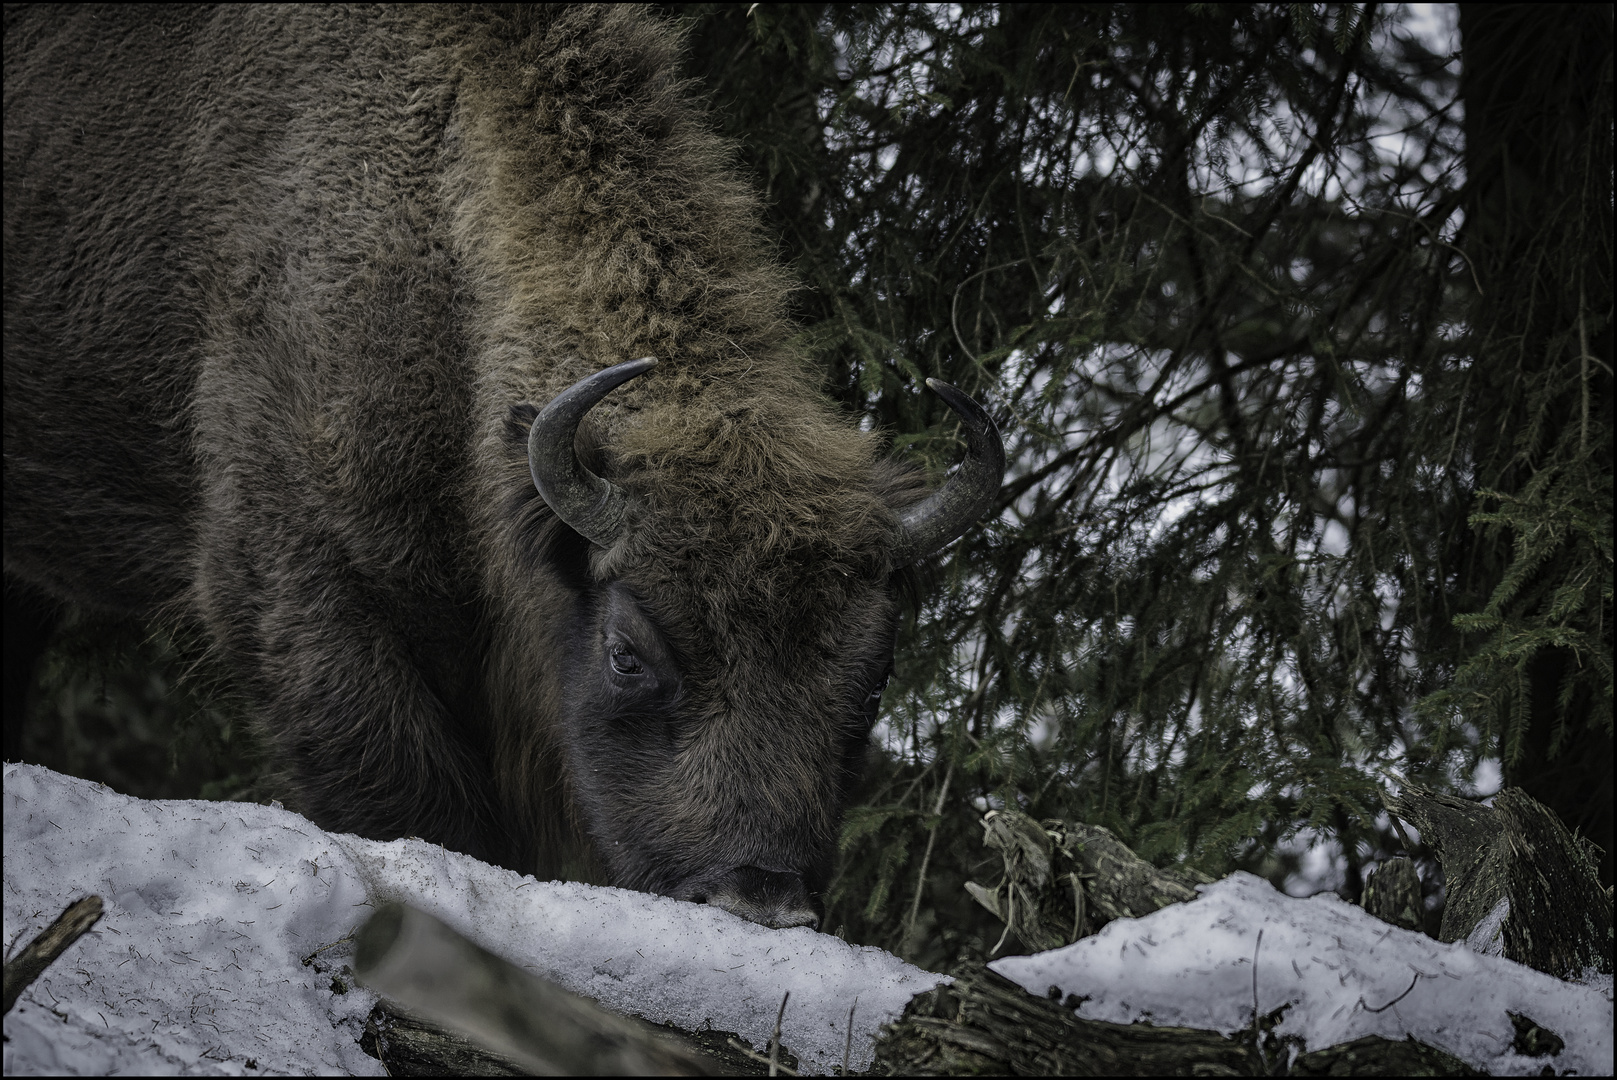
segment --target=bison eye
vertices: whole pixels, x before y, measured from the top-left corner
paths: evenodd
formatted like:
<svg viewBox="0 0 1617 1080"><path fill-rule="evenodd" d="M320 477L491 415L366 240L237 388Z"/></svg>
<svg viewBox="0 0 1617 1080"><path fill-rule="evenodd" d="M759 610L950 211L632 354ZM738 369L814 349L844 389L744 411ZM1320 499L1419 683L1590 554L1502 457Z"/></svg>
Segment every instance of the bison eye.
<svg viewBox="0 0 1617 1080"><path fill-rule="evenodd" d="M864 711L867 727L873 726L875 722L885 688L891 676L890 670L867 697L864 704Z"/></svg>
<svg viewBox="0 0 1617 1080"><path fill-rule="evenodd" d="M621 643L615 642L610 647L609 657L611 665L614 671L621 675L631 676L643 674L644 670L642 663L627 646Z"/></svg>

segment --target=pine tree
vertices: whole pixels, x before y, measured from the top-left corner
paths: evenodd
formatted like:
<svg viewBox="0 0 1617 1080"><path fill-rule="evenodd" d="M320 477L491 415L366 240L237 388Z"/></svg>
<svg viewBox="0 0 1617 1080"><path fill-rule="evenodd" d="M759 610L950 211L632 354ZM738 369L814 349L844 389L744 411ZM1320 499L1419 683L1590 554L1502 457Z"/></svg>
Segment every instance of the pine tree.
<svg viewBox="0 0 1617 1080"><path fill-rule="evenodd" d="M1459 622L1480 643L1466 653L1451 690L1430 705L1483 716L1498 738L1507 782L1522 787L1603 849L1602 877L1612 882L1612 238L1612 23L1610 11L1576 4L1523 9L1500 5L1462 5L1460 22L1466 58L1460 87L1466 112L1467 221L1462 243L1476 265L1476 291L1469 314L1473 362L1461 391L1476 398L1466 416L1476 501L1470 519L1481 531L1456 534L1467 584L1487 599Z"/></svg>
<svg viewBox="0 0 1617 1080"><path fill-rule="evenodd" d="M1495 55L1450 57L1407 28L1408 13L1371 6L688 5L671 8L692 26L691 66L769 203L769 225L801 279L802 345L823 363L832 393L890 434L894 449L944 469L958 445L946 413L917 388L927 375L960 384L997 408L1013 461L995 521L955 547L924 586L887 701L886 748L844 836L845 867L831 898L833 926L936 964L989 947L997 933L959 887L983 873L978 812L991 804L1105 825L1159 864L1187 860L1214 874L1245 866L1284 881L1309 842L1333 841L1342 858L1341 892L1356 898L1365 866L1399 846L1379 801L1388 781L1465 791L1480 761L1502 757L1514 782L1547 757L1610 735L1610 113L1610 16L1590 8L1580 50L1561 58L1554 86L1520 75L1505 94L1525 120L1498 138L1532 140L1534 175L1556 181L1515 211L1503 242L1479 223L1491 198L1477 155L1476 65L1507 73L1526 49L1546 65L1564 26L1525 8L1538 34L1501 33ZM1501 305L1492 278L1527 272L1550 303ZM1562 104L1574 87L1582 113L1550 131L1524 118ZM1586 772L1610 834L1610 777ZM1521 270L1526 249L1561 253L1554 269Z"/></svg>

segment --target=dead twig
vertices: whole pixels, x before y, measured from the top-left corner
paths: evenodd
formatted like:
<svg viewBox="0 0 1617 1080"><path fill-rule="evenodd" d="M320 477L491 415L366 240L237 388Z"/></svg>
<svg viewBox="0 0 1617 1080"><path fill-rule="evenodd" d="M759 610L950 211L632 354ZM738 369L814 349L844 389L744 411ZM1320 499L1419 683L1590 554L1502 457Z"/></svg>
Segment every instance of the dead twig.
<svg viewBox="0 0 1617 1080"><path fill-rule="evenodd" d="M1379 1013L1389 1009L1411 993L1423 974L1417 971L1409 987L1402 993L1381 1007L1371 1007L1366 1004L1362 995L1358 1000L1357 1004L1368 1012Z"/></svg>
<svg viewBox="0 0 1617 1080"><path fill-rule="evenodd" d="M5 963L3 974L3 1013L9 1013L23 990L33 983L46 969L97 922L103 913L103 900L97 895L90 895L70 904L49 927L25 946L13 959Z"/></svg>
<svg viewBox="0 0 1617 1080"><path fill-rule="evenodd" d="M1263 935L1263 931L1260 927L1254 949L1252 979L1253 1012L1252 1027L1253 1031L1254 1045L1265 1070L1268 1071L1268 1063L1262 1045L1262 1034L1259 1022L1260 1013L1258 991L1258 960Z"/></svg>
<svg viewBox="0 0 1617 1080"><path fill-rule="evenodd" d="M842 1064L842 1076L848 1076L850 1072L851 1046L853 1034L853 1021L858 999L857 995L850 1009L847 1026L847 1032L844 1056Z"/></svg>
<svg viewBox="0 0 1617 1080"><path fill-rule="evenodd" d="M924 852L912 905L905 923L904 935L901 941L901 952L908 957L912 939L936 837L947 795L952 780L953 764L952 759L948 766L935 803L926 847Z"/></svg>
<svg viewBox="0 0 1617 1080"><path fill-rule="evenodd" d="M734 1038L727 1039L727 1045L732 1049L752 1060L762 1064L768 1064L769 1058ZM799 1076L798 1072L785 1065L778 1065L779 1072L786 1076Z"/></svg>
<svg viewBox="0 0 1617 1080"><path fill-rule="evenodd" d="M778 1075L781 1027L786 1006L790 996L790 991L786 991L778 1011L774 1029L769 1046L769 1076L773 1077Z"/></svg>

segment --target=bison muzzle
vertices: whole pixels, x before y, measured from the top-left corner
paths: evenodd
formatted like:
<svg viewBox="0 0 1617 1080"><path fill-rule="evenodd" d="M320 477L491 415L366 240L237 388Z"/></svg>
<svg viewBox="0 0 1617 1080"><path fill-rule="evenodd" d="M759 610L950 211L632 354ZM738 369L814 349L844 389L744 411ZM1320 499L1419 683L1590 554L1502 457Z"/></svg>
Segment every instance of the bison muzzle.
<svg viewBox="0 0 1617 1080"><path fill-rule="evenodd" d="M893 658L897 572L956 538L994 503L1004 462L999 438L983 409L950 386L930 383L960 417L968 451L956 475L932 494L823 396L782 312L789 285L758 237L755 204L677 79L678 35L642 9L621 7L121 7L8 8L5 33L5 570L9 579L88 608L200 624L246 697L302 811L323 827L383 838L416 835L537 875L586 877L716 905L771 927L810 925Z"/></svg>

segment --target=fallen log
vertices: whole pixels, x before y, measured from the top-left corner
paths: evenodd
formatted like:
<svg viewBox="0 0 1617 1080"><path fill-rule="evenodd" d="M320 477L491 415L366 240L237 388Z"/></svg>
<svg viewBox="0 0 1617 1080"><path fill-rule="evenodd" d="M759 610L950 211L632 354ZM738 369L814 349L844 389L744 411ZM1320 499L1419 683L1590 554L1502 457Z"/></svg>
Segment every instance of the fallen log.
<svg viewBox="0 0 1617 1080"><path fill-rule="evenodd" d="M1079 1019L1070 1007L1039 997L980 965L970 965L958 974L954 982L913 998L900 1020L885 1029L877 1045L872 1075L1012 1074L1016 1075L1135 1076L1188 1074L1193 1070L1205 1075L1260 1075L1265 1070L1253 1049L1216 1032L1145 1025L1119 1025Z"/></svg>
<svg viewBox="0 0 1617 1080"><path fill-rule="evenodd" d="M515 1060L494 1052L466 1038L382 1001L372 1009L360 1040L361 1049L384 1064L391 1076L505 1076L528 1075L528 1070Z"/></svg>
<svg viewBox="0 0 1617 1080"><path fill-rule="evenodd" d="M1378 1076L1475 1076L1486 1075L1443 1051L1409 1038L1399 1041L1377 1036L1366 1036L1351 1042L1300 1055L1290 1066L1290 1075L1313 1077Z"/></svg>
<svg viewBox="0 0 1617 1080"><path fill-rule="evenodd" d="M1267 1030L1277 1018L1259 1019L1265 1045L1260 1052L1250 1030L1233 1037L1207 1030L1086 1020L1076 1016L1069 1003L1037 997L988 969L975 964L960 972L955 982L916 997L901 1019L883 1031L870 1074L877 1075L1166 1076L1263 1076L1286 1072L1287 1048ZM1446 1052L1410 1039L1399 1041L1373 1036L1299 1055L1290 1065L1290 1074L1308 1076L1474 1076L1482 1074Z"/></svg>
<svg viewBox="0 0 1617 1080"><path fill-rule="evenodd" d="M528 1075L528 1070L515 1060L492 1051L467 1038L382 1000L373 1007L359 1043L366 1053L382 1062L392 1076L501 1076ZM679 1044L703 1060L710 1075L731 1076L769 1076L767 1056L752 1050L737 1033L713 1029L693 1032L668 1024L656 1024L638 1017L625 1017L651 1037ZM797 1058L781 1047L777 1051L779 1075L796 1076Z"/></svg>

